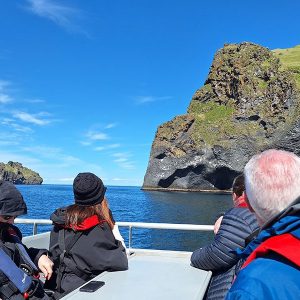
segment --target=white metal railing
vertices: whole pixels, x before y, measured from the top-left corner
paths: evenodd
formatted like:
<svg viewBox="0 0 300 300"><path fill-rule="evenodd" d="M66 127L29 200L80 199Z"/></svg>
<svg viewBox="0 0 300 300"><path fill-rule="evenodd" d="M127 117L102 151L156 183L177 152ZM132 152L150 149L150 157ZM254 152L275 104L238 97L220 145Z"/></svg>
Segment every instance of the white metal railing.
<svg viewBox="0 0 300 300"><path fill-rule="evenodd" d="M128 227L129 231L128 241L129 245L128 245L130 250L131 246L132 236L132 232L133 228L137 228L158 229L178 230L199 231L213 231L214 227L213 225L205 225L185 224L181 224L159 223L155 223L133 222L116 222L116 224L120 227ZM19 218L15 219L15 223L22 224L32 224L33 226L33 235L36 235L38 231L38 225L52 225L52 221L51 220L39 219L17 219Z"/></svg>

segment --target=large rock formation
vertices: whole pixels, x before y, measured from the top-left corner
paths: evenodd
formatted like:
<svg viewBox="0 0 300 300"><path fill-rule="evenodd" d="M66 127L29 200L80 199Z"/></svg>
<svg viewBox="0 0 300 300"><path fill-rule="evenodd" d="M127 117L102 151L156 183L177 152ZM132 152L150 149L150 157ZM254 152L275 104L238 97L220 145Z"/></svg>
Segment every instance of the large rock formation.
<svg viewBox="0 0 300 300"><path fill-rule="evenodd" d="M252 155L268 148L282 148L300 154L300 94L299 90L300 76L300 47L293 48L288 51L279 49L273 52L263 47L251 43L227 44L216 53L207 79L203 87L196 91L188 108L187 114L176 117L158 128L152 147L148 166L143 185L144 189L150 188L196 190L222 190L230 188L234 177L241 172L246 163ZM298 59L289 60L289 54L293 52L299 53Z"/></svg>
<svg viewBox="0 0 300 300"><path fill-rule="evenodd" d="M41 184L43 181L39 174L23 166L21 163L9 161L7 164L3 163L0 163L0 180L9 181L14 183L15 184Z"/></svg>

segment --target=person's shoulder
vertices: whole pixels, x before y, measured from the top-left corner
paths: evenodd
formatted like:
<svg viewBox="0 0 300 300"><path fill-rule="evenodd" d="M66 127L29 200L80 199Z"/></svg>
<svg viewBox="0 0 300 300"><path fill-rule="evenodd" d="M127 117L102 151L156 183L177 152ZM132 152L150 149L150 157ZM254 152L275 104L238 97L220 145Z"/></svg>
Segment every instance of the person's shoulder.
<svg viewBox="0 0 300 300"><path fill-rule="evenodd" d="M272 259L264 257L265 258L258 258L253 261L246 267L240 271L231 289L230 290L226 299L236 299L235 295L248 295L250 300L253 295L254 299L295 299L300 292L300 271L296 268L289 264L285 263L281 260ZM295 287L292 289L287 289L280 284L279 283L284 282L290 287ZM243 297L243 299L247 299L247 297Z"/></svg>
<svg viewBox="0 0 300 300"><path fill-rule="evenodd" d="M224 214L224 218L230 218L237 219L243 221L247 222L245 223L253 222L257 222L256 219L255 214L251 212L248 208L236 207L230 209Z"/></svg>

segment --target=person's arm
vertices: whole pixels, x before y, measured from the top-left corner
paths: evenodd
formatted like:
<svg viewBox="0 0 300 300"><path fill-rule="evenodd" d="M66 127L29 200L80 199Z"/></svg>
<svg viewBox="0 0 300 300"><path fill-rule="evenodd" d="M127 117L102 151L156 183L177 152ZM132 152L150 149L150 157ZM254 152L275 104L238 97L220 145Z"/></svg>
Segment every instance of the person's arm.
<svg viewBox="0 0 300 300"><path fill-rule="evenodd" d="M232 210L225 214L222 220L218 233L216 234L212 243L202 248L198 249L194 251L191 257L191 262L192 266L202 269L215 271L223 268L227 269L237 263L238 258L234 250L238 248L243 248L245 244L245 239L252 231L248 224L244 219L239 213L235 214L233 215Z"/></svg>
<svg viewBox="0 0 300 300"><path fill-rule="evenodd" d="M122 236L120 232L117 224L114 224L114 227L112 231L114 236L116 240L120 241L125 249L126 249L126 247L124 239Z"/></svg>
<svg viewBox="0 0 300 300"><path fill-rule="evenodd" d="M214 234L216 235L218 233L223 217L224 216L220 216L216 221L214 225Z"/></svg>

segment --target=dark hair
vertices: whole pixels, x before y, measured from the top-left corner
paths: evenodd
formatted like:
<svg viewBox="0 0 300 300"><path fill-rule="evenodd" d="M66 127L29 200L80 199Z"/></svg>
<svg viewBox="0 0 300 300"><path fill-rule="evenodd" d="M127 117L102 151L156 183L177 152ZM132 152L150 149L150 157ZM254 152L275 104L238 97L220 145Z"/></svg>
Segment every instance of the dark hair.
<svg viewBox="0 0 300 300"><path fill-rule="evenodd" d="M245 181L244 174L239 174L234 180L232 186L232 192L236 194L236 195L240 197L243 193L245 190Z"/></svg>
<svg viewBox="0 0 300 300"><path fill-rule="evenodd" d="M99 221L103 221L103 220L107 222L111 229L113 229L114 225L114 221L112 220L109 208L108 203L105 197L104 198L102 202L95 205L89 206L83 206L76 204L71 205L67 207L66 212L66 218L65 225L68 227L74 228L78 226L84 222L84 220L90 217L95 215L98 216Z"/></svg>

